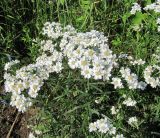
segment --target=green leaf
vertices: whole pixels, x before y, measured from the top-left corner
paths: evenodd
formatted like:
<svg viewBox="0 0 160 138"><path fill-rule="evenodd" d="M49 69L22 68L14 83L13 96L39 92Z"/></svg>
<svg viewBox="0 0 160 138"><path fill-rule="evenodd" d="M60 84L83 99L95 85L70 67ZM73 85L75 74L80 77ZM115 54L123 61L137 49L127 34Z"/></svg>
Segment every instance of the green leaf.
<svg viewBox="0 0 160 138"><path fill-rule="evenodd" d="M146 0L146 5L148 5L152 3L152 1L150 0Z"/></svg>
<svg viewBox="0 0 160 138"><path fill-rule="evenodd" d="M122 20L124 24L125 24L128 19L131 15L129 12L127 13L122 16Z"/></svg>
<svg viewBox="0 0 160 138"><path fill-rule="evenodd" d="M122 43L120 38L116 38L118 39L112 40L112 45L116 46L120 46Z"/></svg>
<svg viewBox="0 0 160 138"><path fill-rule="evenodd" d="M66 0L59 0L60 4L64 5L65 1Z"/></svg>
<svg viewBox="0 0 160 138"><path fill-rule="evenodd" d="M144 14L140 12L137 12L135 16L132 21L133 24L140 25L141 24L144 19L145 21L145 19L147 16L148 15L144 13Z"/></svg>

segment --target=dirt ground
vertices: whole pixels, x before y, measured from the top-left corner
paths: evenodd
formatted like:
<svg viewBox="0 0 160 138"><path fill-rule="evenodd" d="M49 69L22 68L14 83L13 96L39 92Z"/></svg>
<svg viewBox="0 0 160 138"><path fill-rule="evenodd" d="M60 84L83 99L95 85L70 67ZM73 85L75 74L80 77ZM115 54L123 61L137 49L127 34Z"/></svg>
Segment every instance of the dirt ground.
<svg viewBox="0 0 160 138"><path fill-rule="evenodd" d="M2 138L6 138L8 133L9 133L10 130L13 123L14 123L13 129L11 131L10 137L8 138L26 138L28 137L29 129L27 127L27 115L25 114L18 113L16 109L12 107L3 107L3 109L1 109L0 116L0 137ZM17 115L17 120L16 118Z"/></svg>
<svg viewBox="0 0 160 138"><path fill-rule="evenodd" d="M0 107L1 111L0 109L0 138L24 138L28 138L28 137L30 130L27 126L28 126L28 121L30 117L34 116L36 112L35 113L35 109L31 109L26 112L27 113L23 113L23 114L18 112L16 108L12 107L7 107L3 105L2 106L3 107ZM10 131L11 131L10 136L8 137L7 136ZM14 125L12 129L12 127L13 123Z"/></svg>

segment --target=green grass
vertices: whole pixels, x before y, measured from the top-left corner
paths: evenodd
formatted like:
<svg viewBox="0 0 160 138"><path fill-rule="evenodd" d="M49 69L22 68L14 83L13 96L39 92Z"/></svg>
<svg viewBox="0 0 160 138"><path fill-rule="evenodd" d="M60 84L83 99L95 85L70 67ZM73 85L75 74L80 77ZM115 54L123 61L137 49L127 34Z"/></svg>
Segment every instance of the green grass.
<svg viewBox="0 0 160 138"><path fill-rule="evenodd" d="M126 17L134 0L129 1L125 0L119 1L107 0L52 0L50 3L46 0L18 0L14 1L10 0L1 0L0 3L1 7L0 18L2 19L0 25L0 71L0 81L2 88L4 83L3 76L4 71L3 70L4 64L9 61L9 58L21 60L24 64L32 63L38 55L37 51L39 47L32 43L33 39L40 36L40 32L43 25L46 21L55 21L60 22L64 25L71 24L79 31L85 32L93 29L104 32L105 35L109 37L109 43L112 50L118 54L122 52L132 55L137 58L141 58L150 63L150 56L159 44L160 46L159 35L152 26L145 29L140 32L136 32L131 29L133 23L134 17L131 16L127 18ZM160 99L159 89L158 88L154 90L150 88L143 92L139 91L133 91L123 90L115 91L112 86L107 84L107 82L97 81L91 79L87 80L83 79L78 71L72 71L66 68L60 75L52 74L49 79L45 84L40 92L40 96L36 99L37 107L41 108L40 112L34 119L38 122L34 127L36 129L43 130L45 134L41 137L48 138L56 137L59 138L76 138L100 138L104 137L108 138L109 137L98 133L89 133L88 128L89 123L100 118L102 113L114 120L117 128L124 133L127 138L132 137L136 138L153 137L158 137L160 134L160 128L159 124L160 118L160 107L159 103ZM130 109L122 107L121 115L116 120L110 113L111 106L123 100L120 98L123 94L132 95L139 103L137 108ZM136 114L143 122L139 129L135 129L127 125L123 118ZM102 99L101 104L97 104L94 102L97 98ZM133 71L137 72L136 67Z"/></svg>

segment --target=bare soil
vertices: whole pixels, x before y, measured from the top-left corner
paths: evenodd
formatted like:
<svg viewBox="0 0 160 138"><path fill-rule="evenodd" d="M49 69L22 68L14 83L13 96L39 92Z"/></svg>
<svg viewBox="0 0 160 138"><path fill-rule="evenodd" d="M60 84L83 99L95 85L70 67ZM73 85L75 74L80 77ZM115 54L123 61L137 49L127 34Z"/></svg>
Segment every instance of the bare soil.
<svg viewBox="0 0 160 138"><path fill-rule="evenodd" d="M28 112L22 114L22 113L19 114L17 120L15 120L17 115L18 113L17 109L13 107L9 107L3 106L4 107L0 107L1 111L0 109L0 138L7 138L7 135L9 132L13 123L15 122L14 126L11 132L11 134L9 138L28 138L28 137L30 130L27 126L29 118L35 115L36 111L35 109L31 109L27 111Z"/></svg>

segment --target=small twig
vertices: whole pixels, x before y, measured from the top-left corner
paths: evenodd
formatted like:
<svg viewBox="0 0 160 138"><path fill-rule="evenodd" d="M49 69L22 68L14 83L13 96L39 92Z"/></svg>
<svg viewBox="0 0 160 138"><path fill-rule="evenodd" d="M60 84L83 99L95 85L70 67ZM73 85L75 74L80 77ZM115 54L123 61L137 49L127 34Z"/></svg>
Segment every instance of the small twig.
<svg viewBox="0 0 160 138"><path fill-rule="evenodd" d="M18 112L14 121L6 137L7 138L9 138L13 129L18 117L20 113L21 112Z"/></svg>

